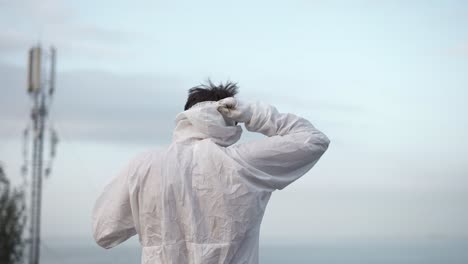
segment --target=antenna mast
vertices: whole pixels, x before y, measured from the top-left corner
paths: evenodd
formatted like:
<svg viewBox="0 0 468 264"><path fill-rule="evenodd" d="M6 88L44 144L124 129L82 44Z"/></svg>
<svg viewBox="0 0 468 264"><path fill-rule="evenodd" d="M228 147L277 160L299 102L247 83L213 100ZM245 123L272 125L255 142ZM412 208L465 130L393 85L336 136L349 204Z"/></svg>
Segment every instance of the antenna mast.
<svg viewBox="0 0 468 264"><path fill-rule="evenodd" d="M31 182L29 226L29 253L28 251L29 264L38 264L40 256L40 244L41 212L42 184L43 176L48 176L51 171L51 162L55 155L56 144L58 143L58 139L56 131L53 128L47 129L48 118L47 119L55 88L55 72L56 50L53 46L46 50L39 45L33 47L29 49L28 64L28 72L27 91L32 100L31 121L32 127L28 126L24 132L24 154L25 162L22 169L23 175L27 177L29 164L31 167ZM50 149L48 166L44 167L44 142L47 131L50 138ZM32 143L32 159L30 164L28 157L28 145ZM32 142L28 140L31 128Z"/></svg>

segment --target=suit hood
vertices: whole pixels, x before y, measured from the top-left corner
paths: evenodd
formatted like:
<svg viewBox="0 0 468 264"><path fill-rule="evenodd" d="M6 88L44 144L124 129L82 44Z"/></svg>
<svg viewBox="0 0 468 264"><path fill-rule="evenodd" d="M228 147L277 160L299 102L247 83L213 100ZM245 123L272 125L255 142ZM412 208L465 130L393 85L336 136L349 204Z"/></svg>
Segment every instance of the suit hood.
<svg viewBox="0 0 468 264"><path fill-rule="evenodd" d="M240 139L242 132L241 126L233 124L232 120L225 119L218 110L218 102L214 101L207 101L196 104L189 109L178 114L175 119L176 125L173 135L173 139L176 141L182 141L188 139L198 139L200 140L209 138L218 145L227 146L234 144Z"/></svg>

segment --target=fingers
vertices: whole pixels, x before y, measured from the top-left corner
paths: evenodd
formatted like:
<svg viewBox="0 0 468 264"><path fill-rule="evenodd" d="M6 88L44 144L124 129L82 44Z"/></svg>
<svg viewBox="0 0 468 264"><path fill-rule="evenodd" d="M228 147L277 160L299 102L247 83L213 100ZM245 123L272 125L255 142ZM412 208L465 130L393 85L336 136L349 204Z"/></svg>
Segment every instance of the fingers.
<svg viewBox="0 0 468 264"><path fill-rule="evenodd" d="M236 99L232 97L228 97L218 101L219 107L224 108L232 109L236 108L237 103Z"/></svg>
<svg viewBox="0 0 468 264"><path fill-rule="evenodd" d="M230 110L230 109L224 106L218 106L218 108L217 108L220 113L225 116L229 116Z"/></svg>
<svg viewBox="0 0 468 264"><path fill-rule="evenodd" d="M218 111L225 116L229 117L231 114L231 110L235 109L237 103L236 99L232 97L228 97L218 101Z"/></svg>

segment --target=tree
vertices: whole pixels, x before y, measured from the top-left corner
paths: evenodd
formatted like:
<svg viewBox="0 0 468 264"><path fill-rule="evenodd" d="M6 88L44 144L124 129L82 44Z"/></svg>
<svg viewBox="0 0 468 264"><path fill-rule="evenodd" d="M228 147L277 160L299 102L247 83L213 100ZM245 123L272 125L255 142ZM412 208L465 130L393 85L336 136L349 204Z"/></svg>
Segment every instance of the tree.
<svg viewBox="0 0 468 264"><path fill-rule="evenodd" d="M16 188L12 190L10 188L10 183L5 174L0 163L0 264L14 264L21 263L23 259L23 254L26 244L23 238L23 232L26 222L25 213L24 190Z"/></svg>

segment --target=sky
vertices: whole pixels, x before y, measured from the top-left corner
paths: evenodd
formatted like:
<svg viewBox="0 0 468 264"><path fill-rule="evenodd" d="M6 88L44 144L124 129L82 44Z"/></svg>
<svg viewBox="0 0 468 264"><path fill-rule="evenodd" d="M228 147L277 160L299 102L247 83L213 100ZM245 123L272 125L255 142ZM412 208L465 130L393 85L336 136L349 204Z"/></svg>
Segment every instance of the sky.
<svg viewBox="0 0 468 264"><path fill-rule="evenodd" d="M132 157L148 149L163 148L170 144L175 116L183 110L188 89L210 78L216 82L230 80L238 82L240 88L239 99L247 101L264 101L277 107L280 112L290 112L305 117L332 140L328 151L311 171L284 190L274 193L264 218L260 239L266 243L359 239L456 239L468 237L468 109L468 3L464 1L179 1L118 1L0 0L0 158L7 174L16 184L21 183L20 168L22 162L22 131L28 124L31 101L26 92L26 63L28 48L38 43L46 47L53 44L58 51L57 88L50 114L50 124L58 130L60 141L52 175L44 182L42 235L46 238L81 238L91 243L91 212L93 204L103 187ZM260 137L245 132L246 140Z"/></svg>

